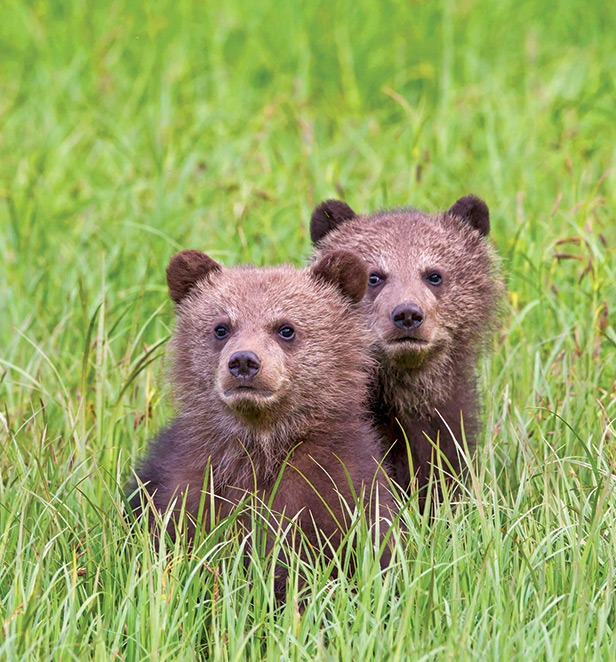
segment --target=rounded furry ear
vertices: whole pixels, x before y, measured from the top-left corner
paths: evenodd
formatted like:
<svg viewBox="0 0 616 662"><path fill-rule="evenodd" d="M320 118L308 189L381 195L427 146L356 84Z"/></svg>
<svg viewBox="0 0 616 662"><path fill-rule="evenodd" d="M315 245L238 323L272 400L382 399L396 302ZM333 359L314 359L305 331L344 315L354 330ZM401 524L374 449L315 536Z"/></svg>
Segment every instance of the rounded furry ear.
<svg viewBox="0 0 616 662"><path fill-rule="evenodd" d="M341 294L356 304L362 299L366 291L368 280L368 267L362 258L349 251L339 250L327 254L311 267L312 275L318 280L334 285Z"/></svg>
<svg viewBox="0 0 616 662"><path fill-rule="evenodd" d="M355 212L345 203L341 201L330 199L319 204L314 210L311 217L310 232L312 242L316 244L319 241L327 234L344 222L352 219L356 217Z"/></svg>
<svg viewBox="0 0 616 662"><path fill-rule="evenodd" d="M488 207L484 201L477 197L472 195L461 197L448 211L449 214L456 216L462 219L479 231L481 235L487 236L490 230L489 211Z"/></svg>
<svg viewBox="0 0 616 662"><path fill-rule="evenodd" d="M183 250L173 256L166 270L167 282L170 296L175 303L180 303L198 281L204 278L210 273L219 271L222 269L221 265L200 251L188 249L190 250Z"/></svg>

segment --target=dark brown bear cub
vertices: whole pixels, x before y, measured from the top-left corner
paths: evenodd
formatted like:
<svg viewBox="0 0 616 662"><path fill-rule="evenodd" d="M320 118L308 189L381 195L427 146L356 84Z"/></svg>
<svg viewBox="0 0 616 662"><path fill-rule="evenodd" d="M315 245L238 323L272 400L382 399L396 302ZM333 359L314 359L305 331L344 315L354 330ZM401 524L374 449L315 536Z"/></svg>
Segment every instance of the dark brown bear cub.
<svg viewBox="0 0 616 662"><path fill-rule="evenodd" d="M378 492L382 514L390 519L394 501L383 486L387 479L378 467L384 453L365 411L370 364L370 336L358 307L367 287L367 270L363 260L345 251L334 252L303 271L287 266L260 268L249 266L225 268L199 251L186 250L174 255L166 271L170 295L177 305L177 326L172 340L173 362L172 376L178 407L176 419L157 437L138 475L159 512L174 504L176 516L185 498L189 537L194 534L195 522L206 490L204 523L211 521L213 503L216 517L224 517L248 494L256 494L264 504L273 496L271 510L287 518L296 518L311 543L325 535L336 545L347 514L343 498L352 508L354 491ZM131 504L139 514L143 496L136 492Z"/></svg>
<svg viewBox="0 0 616 662"><path fill-rule="evenodd" d="M480 409L477 385L478 358L492 331L503 287L494 252L486 239L490 228L488 207L475 196L466 196L457 201L448 211L434 215L411 209L397 209L358 216L343 202L328 199L314 210L311 222L311 237L316 246L316 257L321 258L333 250L343 249L352 251L366 260L369 266L369 283L362 307L372 329L378 365L372 390L373 412L387 447L391 449L388 456L398 483L402 486L420 490L420 502L423 506L431 471L438 463L435 446L441 450L440 462L446 475L459 474L461 467L458 444L463 444L462 425L468 448L473 449L478 434ZM405 434L410 448L412 475L409 463Z"/></svg>

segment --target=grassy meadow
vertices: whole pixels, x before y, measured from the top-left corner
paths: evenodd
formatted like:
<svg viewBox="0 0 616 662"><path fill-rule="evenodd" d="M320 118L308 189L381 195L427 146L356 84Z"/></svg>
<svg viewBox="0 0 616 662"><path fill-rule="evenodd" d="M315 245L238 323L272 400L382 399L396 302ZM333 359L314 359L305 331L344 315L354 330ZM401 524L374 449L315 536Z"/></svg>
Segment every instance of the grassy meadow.
<svg viewBox="0 0 616 662"><path fill-rule="evenodd" d="M616 659L616 216L616 4L594 1L485 0L312 2L112 2L4 0L0 29L0 660L397 660L610 661ZM310 251L308 225L312 207L326 197L343 197L358 211L398 205L440 210L471 191L490 204L494 242L502 256L508 291L502 328L481 371L486 403L484 429L472 479L455 510L444 504L432 522L418 515L412 499L404 513L405 534L396 531L393 567L384 573L371 558L366 531L357 530L357 574L335 578L330 565L307 567L308 587L291 582L285 606L275 607L270 569L257 554L247 570L240 561L244 542L223 526L190 551L182 544L156 551L138 526L132 532L123 517L123 487L148 440L174 411L165 380L164 346L173 328L173 308L166 291L164 268L178 248L200 248L225 263L304 263Z"/></svg>

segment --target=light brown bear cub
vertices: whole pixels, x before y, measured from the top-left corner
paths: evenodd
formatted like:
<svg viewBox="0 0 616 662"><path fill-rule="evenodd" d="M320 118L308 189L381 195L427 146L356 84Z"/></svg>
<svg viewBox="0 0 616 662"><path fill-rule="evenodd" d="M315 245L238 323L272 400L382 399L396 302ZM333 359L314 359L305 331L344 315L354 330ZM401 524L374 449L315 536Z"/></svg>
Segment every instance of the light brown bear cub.
<svg viewBox="0 0 616 662"><path fill-rule="evenodd" d="M225 517L246 494L255 494L268 504L280 472L283 476L273 496L272 511L288 518L296 517L309 540L314 543L323 534L337 544L348 515L340 496L353 506L353 493L378 491L382 514L391 519L395 504L384 486L386 478L378 465L384 453L366 412L367 386L370 369L370 336L358 308L367 286L367 268L361 259L346 251L333 252L308 269L298 270L288 265L262 269L249 266L225 268L200 251L184 250L173 257L167 269L168 291L177 305L177 324L172 343L173 361L172 378L179 411L169 427L159 434L138 474L159 512L175 502L176 515L185 497L189 535L193 535L205 485L207 507L214 503L217 517ZM142 508L142 494L134 494L131 504L138 515ZM281 575L277 587L280 594L285 578ZM212 512L204 513L208 523Z"/></svg>
<svg viewBox="0 0 616 662"><path fill-rule="evenodd" d="M315 257L321 259L333 250L347 249L365 259L369 266L369 284L361 307L371 326L378 364L372 389L372 410L386 446L390 451L388 456L398 483L406 488L420 490L420 502L423 506L432 468L438 464L435 444L440 450L444 475L459 474L462 467L456 442L462 444L462 423L467 444L473 450L478 435L480 408L477 385L478 358L495 326L495 314L504 289L494 252L486 238L490 228L488 206L475 196L466 196L457 201L447 212L430 214L412 209L396 209L358 216L345 202L333 200L324 201L314 210L311 221L311 237L316 246ZM405 435L409 443L413 471L409 466Z"/></svg>

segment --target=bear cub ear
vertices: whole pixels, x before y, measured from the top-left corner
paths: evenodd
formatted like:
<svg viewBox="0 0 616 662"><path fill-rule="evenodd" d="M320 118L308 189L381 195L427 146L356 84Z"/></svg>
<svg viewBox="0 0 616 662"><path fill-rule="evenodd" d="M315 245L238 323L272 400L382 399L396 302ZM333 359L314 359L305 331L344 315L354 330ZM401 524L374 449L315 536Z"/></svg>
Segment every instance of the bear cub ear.
<svg viewBox="0 0 616 662"><path fill-rule="evenodd" d="M320 203L314 210L311 217L310 232L312 242L316 244L319 241L327 234L344 222L352 219L356 217L355 212L345 203L341 201L331 199Z"/></svg>
<svg viewBox="0 0 616 662"><path fill-rule="evenodd" d="M487 236L490 230L489 211L488 207L484 201L477 197L472 195L461 197L448 211L449 214L459 217L468 223L474 228L478 230L482 236Z"/></svg>
<svg viewBox="0 0 616 662"><path fill-rule="evenodd" d="M200 251L188 249L190 250L183 250L173 256L166 270L167 282L170 296L175 303L179 303L183 300L198 281L206 277L208 274L222 270L221 265Z"/></svg>
<svg viewBox="0 0 616 662"><path fill-rule="evenodd" d="M338 250L327 254L311 267L312 275L318 280L334 285L342 295L355 304L359 303L365 294L368 282L368 267L364 260L350 251Z"/></svg>

